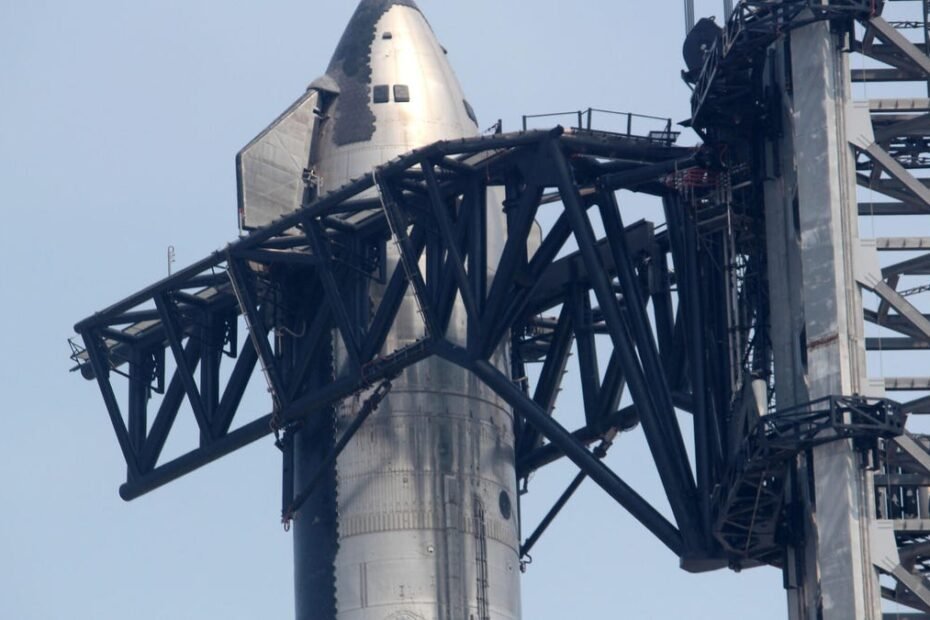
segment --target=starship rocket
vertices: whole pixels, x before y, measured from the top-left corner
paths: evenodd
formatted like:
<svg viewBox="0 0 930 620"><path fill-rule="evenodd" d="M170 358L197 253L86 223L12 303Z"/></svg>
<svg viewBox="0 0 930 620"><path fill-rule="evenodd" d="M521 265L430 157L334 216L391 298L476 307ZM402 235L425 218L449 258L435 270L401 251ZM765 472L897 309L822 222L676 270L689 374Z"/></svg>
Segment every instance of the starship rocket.
<svg viewBox="0 0 930 620"><path fill-rule="evenodd" d="M512 411L490 390L467 372L438 359L429 359L408 369L394 381L392 391L339 458L328 478L301 509L294 524L295 582L298 620L506 620L520 619L518 524ZM477 119L433 30L413 0L363 0L353 15L324 76L314 81L305 94L237 156L240 226L256 229L301 206L308 197L322 196L399 155L436 141L478 136ZM295 485L300 490L364 401L364 393L310 419L295 436ZM425 330L410 291L384 349L386 353L420 339ZM506 224L499 195L487 199L489 283L506 236ZM333 335L332 364L320 371L324 381L339 375L345 363L339 340ZM464 343L466 339L466 314L460 306L455 311L446 337ZM368 291L374 308L383 294L383 286L373 281ZM509 351L503 346L495 356L498 367L509 370ZM388 243L388 270L397 268L398 258ZM359 199L378 201L376 187Z"/></svg>

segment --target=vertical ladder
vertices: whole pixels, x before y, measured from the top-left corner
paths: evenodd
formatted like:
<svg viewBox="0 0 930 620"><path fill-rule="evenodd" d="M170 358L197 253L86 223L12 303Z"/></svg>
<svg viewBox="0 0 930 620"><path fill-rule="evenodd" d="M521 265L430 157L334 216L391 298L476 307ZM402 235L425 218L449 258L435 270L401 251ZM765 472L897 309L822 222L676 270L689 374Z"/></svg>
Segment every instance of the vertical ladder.
<svg viewBox="0 0 930 620"><path fill-rule="evenodd" d="M490 615L488 595L489 579L489 573L487 551L487 537L485 513L482 501L476 496L474 500L475 531L476 545L476 574L477 588L478 620L490 620Z"/></svg>

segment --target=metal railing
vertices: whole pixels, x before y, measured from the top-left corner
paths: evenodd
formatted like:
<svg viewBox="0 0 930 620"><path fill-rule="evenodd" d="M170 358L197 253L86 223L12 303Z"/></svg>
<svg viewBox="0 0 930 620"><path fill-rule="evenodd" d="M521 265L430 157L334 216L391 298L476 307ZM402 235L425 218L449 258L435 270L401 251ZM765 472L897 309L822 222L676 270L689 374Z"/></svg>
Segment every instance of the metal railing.
<svg viewBox="0 0 930 620"><path fill-rule="evenodd" d="M673 144L681 133L673 130L672 119L589 107L583 110L527 115L522 116L522 130L528 131L532 120L543 119L560 119L571 118L569 128L580 131L601 132L650 140L667 144ZM608 120L604 121L605 116Z"/></svg>

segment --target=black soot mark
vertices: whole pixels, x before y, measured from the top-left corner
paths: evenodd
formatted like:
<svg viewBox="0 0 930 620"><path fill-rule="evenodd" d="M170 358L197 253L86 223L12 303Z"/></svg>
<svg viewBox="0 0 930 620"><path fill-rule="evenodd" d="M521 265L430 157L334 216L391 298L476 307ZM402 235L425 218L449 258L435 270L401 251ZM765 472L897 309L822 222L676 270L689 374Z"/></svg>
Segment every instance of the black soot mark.
<svg viewBox="0 0 930 620"><path fill-rule="evenodd" d="M327 72L337 83L340 89L334 121L334 142L339 146L371 140L375 130L375 117L370 106L370 88L372 79L371 60L371 48L376 36L376 25L383 15L394 6L404 6L420 11L414 0L364 0L358 7L338 45Z"/></svg>

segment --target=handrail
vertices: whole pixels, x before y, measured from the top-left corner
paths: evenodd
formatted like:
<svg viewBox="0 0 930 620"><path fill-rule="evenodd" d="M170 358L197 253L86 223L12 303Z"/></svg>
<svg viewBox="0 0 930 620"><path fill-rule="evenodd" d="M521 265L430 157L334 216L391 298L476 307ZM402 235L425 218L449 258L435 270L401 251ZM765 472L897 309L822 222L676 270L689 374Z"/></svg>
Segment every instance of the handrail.
<svg viewBox="0 0 930 620"><path fill-rule="evenodd" d="M532 119L555 118L570 116L575 118L577 122L573 129L584 131L597 131L594 120L595 113L603 115L626 117L626 126L624 131L612 131L611 133L630 136L638 136L634 132L634 124L635 120L652 121L659 121L664 124L661 130L652 130L639 137L654 139L655 135L661 135L664 142L673 141L677 135L673 133L673 127L671 118L619 111L600 108L589 107L582 110L538 114L522 115L522 128L524 132L530 130L528 121Z"/></svg>

